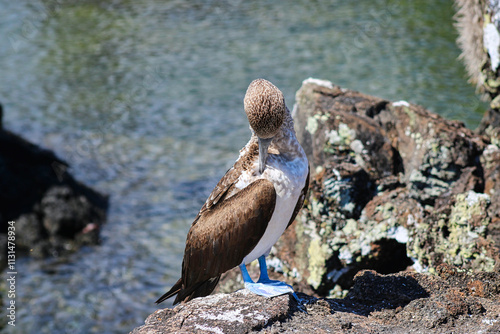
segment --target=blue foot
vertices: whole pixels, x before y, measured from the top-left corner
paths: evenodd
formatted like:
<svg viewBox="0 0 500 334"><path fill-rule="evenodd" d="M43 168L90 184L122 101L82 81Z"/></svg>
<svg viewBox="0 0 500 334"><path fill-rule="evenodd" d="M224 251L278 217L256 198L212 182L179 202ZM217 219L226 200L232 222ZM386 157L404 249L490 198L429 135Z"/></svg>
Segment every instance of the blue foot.
<svg viewBox="0 0 500 334"><path fill-rule="evenodd" d="M260 277L257 283L253 282L249 275L245 265L243 263L240 267L245 284L245 288L258 295L266 297L273 297L289 293L291 293L298 302L301 303L301 301L294 292L293 287L283 282L275 280L270 280L267 273L267 268L264 255L258 258L259 262L260 270Z"/></svg>
<svg viewBox="0 0 500 334"><path fill-rule="evenodd" d="M293 288L292 287L284 282L276 280L272 280L268 278L269 277L264 278L261 276L258 281L257 283L260 283L268 285L279 286L287 286L291 288Z"/></svg>
<svg viewBox="0 0 500 334"><path fill-rule="evenodd" d="M276 281L273 282L281 283L283 284L271 284L261 283L245 282L245 288L258 295L266 297L273 297L289 293L293 294L295 298L297 298L292 287L282 282Z"/></svg>

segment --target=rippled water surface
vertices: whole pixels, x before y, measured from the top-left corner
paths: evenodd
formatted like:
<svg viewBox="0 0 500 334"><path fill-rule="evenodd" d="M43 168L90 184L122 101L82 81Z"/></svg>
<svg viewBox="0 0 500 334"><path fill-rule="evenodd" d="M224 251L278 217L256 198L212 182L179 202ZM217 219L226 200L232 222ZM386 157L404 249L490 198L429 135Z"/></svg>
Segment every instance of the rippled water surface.
<svg viewBox="0 0 500 334"><path fill-rule="evenodd" d="M289 107L293 106L295 93L305 78L314 77L330 80L339 85L392 100L405 100L422 105L446 117L460 119L473 128L478 124L485 107L474 94L474 88L467 83L463 66L457 60L456 33L452 25L452 1L256 1L26 1L0 1L0 100L5 108L4 126L45 147L52 149L71 164L73 173L78 179L111 196L109 220L102 232L102 245L83 249L68 259L48 260L42 263L24 259L18 261L17 333L124 333L141 324L147 315L156 309L154 302L179 276L185 236L192 220L213 186L235 159L250 135L241 100L249 82L258 77L267 78L283 90Z"/></svg>

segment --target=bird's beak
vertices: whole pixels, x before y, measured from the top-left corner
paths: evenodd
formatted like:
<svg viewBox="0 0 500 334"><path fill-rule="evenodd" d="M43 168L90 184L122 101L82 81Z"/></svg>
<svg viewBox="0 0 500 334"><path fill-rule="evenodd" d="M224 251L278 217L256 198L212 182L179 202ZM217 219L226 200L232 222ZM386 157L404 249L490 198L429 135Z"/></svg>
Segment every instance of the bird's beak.
<svg viewBox="0 0 500 334"><path fill-rule="evenodd" d="M259 153L259 172L262 174L265 168L268 155L268 150L269 146L271 143L273 138L271 138L263 139L259 137L258 139Z"/></svg>

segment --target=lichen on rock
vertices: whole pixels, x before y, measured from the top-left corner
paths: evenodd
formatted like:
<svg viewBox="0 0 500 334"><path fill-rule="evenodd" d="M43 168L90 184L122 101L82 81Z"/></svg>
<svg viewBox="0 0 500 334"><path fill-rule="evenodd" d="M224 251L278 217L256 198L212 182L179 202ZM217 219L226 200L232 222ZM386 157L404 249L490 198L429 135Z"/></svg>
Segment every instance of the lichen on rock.
<svg viewBox="0 0 500 334"><path fill-rule="evenodd" d="M445 213L435 213L427 224L416 226L414 239L409 243L409 251L410 255L431 268L432 272L437 265L443 262L459 266L463 268L481 271L493 271L498 260L493 243L487 236L487 227L491 220L487 213L487 209L490 203L489 195L476 193L471 190L469 192L457 194L452 198L449 210ZM419 247L419 243L432 245L434 251L428 252L426 247Z"/></svg>
<svg viewBox="0 0 500 334"><path fill-rule="evenodd" d="M323 80L307 79L297 93L294 115L297 135L310 161L311 173L310 187L303 209L269 254L270 277L292 284L308 313L301 311L293 298L288 295L267 299L241 292L197 299L171 310L160 310L149 317L144 326L135 329L133 333L161 332L164 328L179 333L206 331L221 333L248 332L305 332L312 331L365 333L370 332L400 333L417 332L499 332L500 251L500 149L485 131L472 132L459 122L446 120L420 107L401 101L393 103L342 88ZM230 292L242 287L241 275L236 268L223 275L217 292ZM483 123L489 134L500 132L500 120L490 113L491 118ZM259 269L251 264L248 271L257 278Z"/></svg>
<svg viewBox="0 0 500 334"><path fill-rule="evenodd" d="M328 84L318 85L315 80L306 80L297 94L297 100L294 110L297 134L311 163L311 185L305 208L285 236L297 241L278 242L275 254L283 260L284 272L301 272L302 286L306 285L319 295L344 295L357 271L368 268L384 273L397 272L413 266L414 270L434 272L441 263L459 264L471 269L491 271L498 263L497 249L500 233L489 227L496 218L487 199L491 195L482 193L487 188L491 193L500 184L498 180L489 185L483 174L495 170L498 157L491 153L484 138L469 130L460 122L446 120L420 107L404 102L393 103ZM464 225L460 223L469 214L474 224ZM478 210L485 213L481 216L473 213ZM478 202L469 202L474 197Z"/></svg>
<svg viewBox="0 0 500 334"><path fill-rule="evenodd" d="M289 294L271 298L264 298L242 290L228 294L221 294L195 299L185 304L178 305L173 309L160 309L149 316L143 325L134 329L130 334L163 333L302 333L314 332L323 333L388 333L399 334L428 332L449 333L498 332L500 328L498 317L500 313L500 278L498 273L480 273L476 274L465 271L459 271L449 266L440 266L435 276L409 272L387 275L381 275L369 270L363 271L356 275L353 286L343 299L327 298L317 298L298 292L298 296L301 300L302 306Z"/></svg>

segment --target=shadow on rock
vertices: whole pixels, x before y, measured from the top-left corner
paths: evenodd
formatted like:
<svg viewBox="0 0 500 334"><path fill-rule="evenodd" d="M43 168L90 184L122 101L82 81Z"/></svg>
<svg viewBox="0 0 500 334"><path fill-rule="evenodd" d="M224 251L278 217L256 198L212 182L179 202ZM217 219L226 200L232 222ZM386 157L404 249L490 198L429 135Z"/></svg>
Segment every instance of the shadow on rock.
<svg viewBox="0 0 500 334"><path fill-rule="evenodd" d="M391 275L380 275L373 271L367 270L357 274L354 279L354 284L344 299L362 305L370 307L370 312L385 309L394 309L405 306L412 301L416 299L429 297L429 294L411 274Z"/></svg>
<svg viewBox="0 0 500 334"><path fill-rule="evenodd" d="M347 330L351 333L449 333L475 333L480 332L497 333L500 329L500 321L497 317L500 313L500 277L498 273L475 273L460 271L451 266L443 265L438 268L438 275L432 275L409 272L387 275L381 275L369 270L358 273L354 280L354 284L344 299L317 298L303 293L297 293L304 306L300 308L293 296L285 295L272 298L266 298L255 295L246 290L241 290L228 294L220 294L196 299L171 309L161 309L149 316L144 325L133 330L132 334L147 333L280 333L313 333L343 332Z"/></svg>
<svg viewBox="0 0 500 334"><path fill-rule="evenodd" d="M354 275L362 269L372 269L385 274L400 272L410 267L417 271L434 272L440 264L445 263L476 271L497 271L500 267L500 178L500 143L495 135L498 131L498 122L493 113L488 113L477 132L467 129L462 122L445 119L416 105L403 101L391 102L337 86L326 80L306 79L297 93L294 114L297 136L309 159L311 170L310 188L303 209L292 226L288 228L271 253L270 261L284 278L277 278L294 282L302 291L323 297L328 296L343 297L352 285Z"/></svg>

